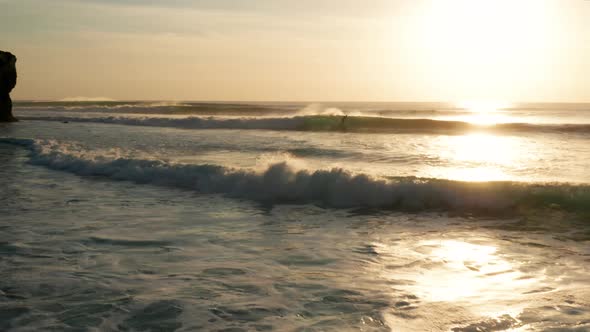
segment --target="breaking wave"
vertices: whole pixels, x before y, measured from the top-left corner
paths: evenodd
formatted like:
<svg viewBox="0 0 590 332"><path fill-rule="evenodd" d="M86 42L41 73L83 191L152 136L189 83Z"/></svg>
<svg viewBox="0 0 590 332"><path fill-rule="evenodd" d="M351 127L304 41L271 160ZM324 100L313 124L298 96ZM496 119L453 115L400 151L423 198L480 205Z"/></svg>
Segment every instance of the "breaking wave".
<svg viewBox="0 0 590 332"><path fill-rule="evenodd" d="M313 103L309 104L298 102L193 102L169 101L117 101L104 98L94 98L77 97L73 98L67 98L60 101L15 101L14 106L17 111L42 111L60 112L79 111L85 113L122 114L179 115L210 116L288 116L321 115L337 115L395 117L426 117L436 115L466 115L472 113L467 110L455 108L443 103L378 103L374 104L360 103L339 103L337 108L335 103Z"/></svg>
<svg viewBox="0 0 590 332"><path fill-rule="evenodd" d="M172 117L110 116L101 117L89 116L21 116L21 119L66 122L84 122L140 126L169 127L187 129L238 129L271 130L321 131L346 132L366 132L377 133L399 132L440 133L460 134L474 131L499 132L545 132L568 133L590 133L590 124L540 124L518 123L504 123L492 125L479 125L471 123L458 121L446 121L427 119L416 119L388 118L369 116L306 115L300 115L291 117L186 117L176 118Z"/></svg>
<svg viewBox="0 0 590 332"><path fill-rule="evenodd" d="M83 176L101 177L108 179L194 190L206 194L221 194L234 198L246 199L268 204L312 204L333 208L369 208L410 211L439 211L502 215L519 213L530 209L549 208L584 214L590 213L590 186L563 184L539 184L508 182L475 183L434 179L425 179L409 177L379 178L364 174L357 174L338 168L323 170L298 169L285 162L273 164L260 171L225 167L218 165L173 164L157 160L131 159L79 149L72 149L55 141L46 141L4 138L0 142L26 147L30 152L30 163Z"/></svg>

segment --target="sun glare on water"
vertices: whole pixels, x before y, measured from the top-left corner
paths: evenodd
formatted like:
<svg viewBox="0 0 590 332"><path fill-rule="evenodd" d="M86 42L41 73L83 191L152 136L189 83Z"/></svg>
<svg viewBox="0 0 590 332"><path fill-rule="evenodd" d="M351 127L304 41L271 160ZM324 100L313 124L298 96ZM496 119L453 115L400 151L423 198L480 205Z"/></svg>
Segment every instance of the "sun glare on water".
<svg viewBox="0 0 590 332"><path fill-rule="evenodd" d="M499 317L505 314L515 318L522 312L523 306L519 300L529 291L543 282L544 275L526 276L520 270L519 263L502 254L499 246L484 237L467 242L461 238L442 238L428 239L407 245L414 249L404 254L413 255L411 263L396 269L395 272L387 271L383 272L384 277L397 281L412 281L394 286L415 295L426 303L430 303L432 309L445 307L444 303L450 304L459 303L467 304L469 314L486 317ZM429 323L417 319L411 328L401 328L400 331L434 330ZM392 325L401 326L408 325L407 321L392 316ZM399 253L400 248L383 246L381 250ZM504 299L511 299L512 303L508 308Z"/></svg>
<svg viewBox="0 0 590 332"><path fill-rule="evenodd" d="M436 148L446 161L447 159L450 164L446 167L437 167L430 170L428 175L433 177L450 179L454 180L483 182L490 181L505 181L514 180L513 175L508 172L511 169L517 168L522 162L522 146L512 137L497 135L490 133L476 133L478 132L464 135L450 136L441 136L437 138Z"/></svg>
<svg viewBox="0 0 590 332"><path fill-rule="evenodd" d="M427 248L432 248L430 253L434 260L443 264L440 268L423 274L417 278L418 282L430 286L422 289L424 298L429 298L434 301L454 301L462 298L477 297L480 301L487 296L494 297L500 292L510 292L515 286L530 284L530 280L523 281L518 279L521 275L513 270L511 264L496 254L497 248L489 245L481 245L453 240L443 240L439 241L426 241L422 244Z"/></svg>
<svg viewBox="0 0 590 332"><path fill-rule="evenodd" d="M509 138L495 135L491 133L479 132L474 132L460 136L449 136L440 139L445 148L441 148L450 160L456 161L457 165L443 170L441 174L432 174L436 176L441 176L445 178L463 181L497 181L510 180L511 176L505 173L505 169L514 166L517 159L518 149ZM503 123L510 122L510 117L507 113L506 109L512 106L508 103L493 101L465 101L455 104L462 114L454 117L448 120L461 121L484 127L488 127Z"/></svg>
<svg viewBox="0 0 590 332"><path fill-rule="evenodd" d="M457 104L457 108L470 112L471 114L461 117L461 121L463 121L475 124L488 126L496 124L509 122L509 116L507 115L505 110L511 106L511 104L505 102L483 101L464 101Z"/></svg>

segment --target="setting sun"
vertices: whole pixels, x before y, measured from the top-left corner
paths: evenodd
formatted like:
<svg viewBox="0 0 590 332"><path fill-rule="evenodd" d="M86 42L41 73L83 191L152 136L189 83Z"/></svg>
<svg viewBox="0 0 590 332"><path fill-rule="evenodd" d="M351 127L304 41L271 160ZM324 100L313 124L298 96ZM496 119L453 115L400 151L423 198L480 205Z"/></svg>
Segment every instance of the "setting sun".
<svg viewBox="0 0 590 332"><path fill-rule="evenodd" d="M430 74L441 78L444 82L433 79L443 89L458 99L468 99L485 100L501 98L516 102L523 99L522 93L535 88L540 89L538 79L564 81L563 77L552 68L567 63L573 65L571 54L564 54L563 49L569 47L570 36L565 35L565 28L570 26L560 2L528 0L517 1L501 0L494 1L480 0L431 0L418 2L422 5L420 13L414 22L415 30L414 40L420 51L417 54L427 67ZM568 71L580 70L570 66Z"/></svg>

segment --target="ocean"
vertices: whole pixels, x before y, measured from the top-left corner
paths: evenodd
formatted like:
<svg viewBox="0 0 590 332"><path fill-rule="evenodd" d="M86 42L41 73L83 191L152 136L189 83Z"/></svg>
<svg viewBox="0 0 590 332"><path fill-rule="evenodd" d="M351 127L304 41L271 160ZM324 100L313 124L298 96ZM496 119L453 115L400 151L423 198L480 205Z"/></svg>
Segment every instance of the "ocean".
<svg viewBox="0 0 590 332"><path fill-rule="evenodd" d="M590 331L590 104L516 104L499 107L464 107L442 103L259 103L116 101L19 102L13 111L21 122L0 125L0 331Z"/></svg>

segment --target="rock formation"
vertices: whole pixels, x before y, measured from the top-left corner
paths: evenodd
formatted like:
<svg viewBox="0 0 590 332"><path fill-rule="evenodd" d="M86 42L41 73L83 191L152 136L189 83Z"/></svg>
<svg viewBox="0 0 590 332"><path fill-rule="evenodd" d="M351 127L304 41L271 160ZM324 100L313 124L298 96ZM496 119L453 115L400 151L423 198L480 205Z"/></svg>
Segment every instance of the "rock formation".
<svg viewBox="0 0 590 332"><path fill-rule="evenodd" d="M16 62L17 59L12 53L0 51L0 122L9 122L18 121L12 114L12 101L9 94L15 86L17 81Z"/></svg>

